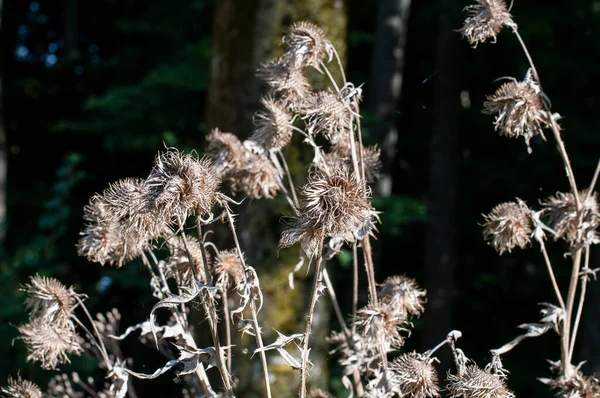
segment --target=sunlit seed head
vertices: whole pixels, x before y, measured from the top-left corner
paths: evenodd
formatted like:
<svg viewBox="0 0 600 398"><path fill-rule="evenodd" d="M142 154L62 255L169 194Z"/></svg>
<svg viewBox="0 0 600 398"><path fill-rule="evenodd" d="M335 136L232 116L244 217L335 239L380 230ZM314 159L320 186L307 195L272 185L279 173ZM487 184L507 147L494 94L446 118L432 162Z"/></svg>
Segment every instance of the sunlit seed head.
<svg viewBox="0 0 600 398"><path fill-rule="evenodd" d="M508 202L500 204L493 208L491 212L484 216L484 239L502 255L505 251L509 252L516 247L524 248L530 243L532 231L531 227L532 223L528 207L521 201L517 202Z"/></svg>

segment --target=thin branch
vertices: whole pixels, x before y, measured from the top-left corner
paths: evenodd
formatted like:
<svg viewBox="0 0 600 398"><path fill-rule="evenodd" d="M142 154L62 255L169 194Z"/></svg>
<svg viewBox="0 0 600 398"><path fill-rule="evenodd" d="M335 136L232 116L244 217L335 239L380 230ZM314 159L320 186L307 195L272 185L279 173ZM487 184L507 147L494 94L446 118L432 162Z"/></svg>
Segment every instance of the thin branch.
<svg viewBox="0 0 600 398"><path fill-rule="evenodd" d="M352 326L351 326L353 336L356 332L356 325L358 305L358 290L359 286L358 281L358 267L359 269L358 260L358 245L356 240L352 244L353 254L353 284L352 307Z"/></svg>
<svg viewBox="0 0 600 398"><path fill-rule="evenodd" d="M597 165L591 182L590 183L586 196L583 201L585 201L591 194L594 189L598 179L600 172L600 159Z"/></svg>
<svg viewBox="0 0 600 398"><path fill-rule="evenodd" d="M102 336L98 330L94 321L85 305L78 295L75 295L75 298L79 305L81 307L89 321L96 336L99 344L100 352L106 365L109 372L112 370L112 365L108 357L108 353L107 352L103 341Z"/></svg>
<svg viewBox="0 0 600 398"><path fill-rule="evenodd" d="M562 309L566 312L566 308L561 294L558 286L556 280L552 265L546 250L544 242L540 239L539 241L541 249L550 278L558 301Z"/></svg>
<svg viewBox="0 0 600 398"><path fill-rule="evenodd" d="M583 274L581 284L581 290L580 294L578 307L573 327L573 332L572 332L568 358L571 359L573 355L577 334L579 324L584 304L586 291L587 283L589 276L585 272L589 270L590 248L588 244L585 249L585 253L584 266L582 272Z"/></svg>

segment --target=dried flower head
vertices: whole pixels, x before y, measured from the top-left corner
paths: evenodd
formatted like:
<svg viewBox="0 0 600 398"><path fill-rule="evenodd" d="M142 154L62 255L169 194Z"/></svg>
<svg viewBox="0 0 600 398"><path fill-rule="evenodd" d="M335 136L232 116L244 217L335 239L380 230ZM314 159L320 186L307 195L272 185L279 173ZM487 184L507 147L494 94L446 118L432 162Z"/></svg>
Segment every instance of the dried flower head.
<svg viewBox="0 0 600 398"><path fill-rule="evenodd" d="M206 137L207 145L207 152L215 163L216 168L219 173L228 168L236 167L237 166L244 161L246 149L236 135L228 132L223 132L216 128Z"/></svg>
<svg viewBox="0 0 600 398"><path fill-rule="evenodd" d="M276 99L292 109L299 109L311 91L311 86L302 69L296 66L293 57L288 55L261 65L261 67L258 71L258 75L272 88L273 95Z"/></svg>
<svg viewBox="0 0 600 398"><path fill-rule="evenodd" d="M147 205L168 222L172 220L179 221L185 220L189 214L194 213L197 209L200 214L208 214L215 203L220 181L211 161L207 159L199 160L189 154L182 154L176 150L170 150L157 156L154 167L144 184L145 197L147 201Z"/></svg>
<svg viewBox="0 0 600 398"><path fill-rule="evenodd" d="M596 230L600 224L600 216L596 192L589 194L587 190L584 190L579 193L579 199L582 201L580 210L578 211L575 197L572 192L563 193L558 191L556 195L549 197L540 203L545 207L544 212L549 216L549 226L556 232L555 239L561 238L567 241L570 245L589 244L597 240L597 234Z"/></svg>
<svg viewBox="0 0 600 398"><path fill-rule="evenodd" d="M419 316L423 313L426 300L426 291L419 288L415 280L404 276L395 275L387 278L383 283L379 285L379 297L382 303L389 305L399 311L415 316Z"/></svg>
<svg viewBox="0 0 600 398"><path fill-rule="evenodd" d="M8 377L8 386L0 388L0 392L2 395L2 397L9 398L42 398L42 393L39 387L35 384L27 380L22 379L20 375L18 375L16 380L11 377Z"/></svg>
<svg viewBox="0 0 600 398"><path fill-rule="evenodd" d="M391 364L390 368L393 373L393 382L400 391L400 396L405 397L422 398L439 397L438 375L432 363L434 359L418 353L414 352L403 354L395 359Z"/></svg>
<svg viewBox="0 0 600 398"><path fill-rule="evenodd" d="M334 396L330 394L330 393L318 388L315 388L311 389L308 396L310 397L308 398L334 398Z"/></svg>
<svg viewBox="0 0 600 398"><path fill-rule="evenodd" d="M30 296L25 300L25 304L29 312L31 318L40 318L49 323L63 325L69 322L77 303L77 296L72 288L68 288L59 281L53 278L44 277L37 275L31 278L31 284L24 284L21 290L25 291Z"/></svg>
<svg viewBox="0 0 600 398"><path fill-rule="evenodd" d="M312 23L305 21L294 23L290 28L282 40L288 47L288 54L294 59L294 65L298 68L312 66L320 70L319 64L324 58L332 56L333 47L327 39L321 28Z"/></svg>
<svg viewBox="0 0 600 398"><path fill-rule="evenodd" d="M586 376L579 371L572 377L566 380L563 375L555 379L539 379L539 380L557 390L559 390L558 396L562 398L596 398L600 396L600 382L596 377L590 376ZM552 362L553 366L556 363Z"/></svg>
<svg viewBox="0 0 600 398"><path fill-rule="evenodd" d="M489 214L484 216L484 239L499 252L500 255L506 251L510 252L516 246L523 248L529 244L532 231L531 227L532 221L530 216L531 212L524 202L519 199L518 203L512 202L508 202L502 203L493 208Z"/></svg>
<svg viewBox="0 0 600 398"><path fill-rule="evenodd" d="M302 190L304 198L302 205L288 227L282 234L280 242L280 247L288 247L299 241L305 253L310 256L315 255L320 241L326 237L338 238L348 242L364 237L374 226L372 219L376 213L370 203L370 190L363 184L359 184L343 167L329 167L329 173L318 170L311 175Z"/></svg>
<svg viewBox="0 0 600 398"><path fill-rule="evenodd" d="M44 320L40 318L35 318L28 323L19 327L18 329L28 348L29 353L27 360L41 362L41 366L45 369L55 369L57 365L70 362L68 355L79 355L83 350L79 342L80 338L76 333L72 324L61 325L48 323Z"/></svg>
<svg viewBox="0 0 600 398"><path fill-rule="evenodd" d="M505 83L498 88L494 94L486 97L483 112L487 114L499 114L494 118L495 130L500 130L500 135L516 138L520 136L524 138L529 152L531 153L531 149L529 143L532 137L539 135L544 138L543 129L549 126L548 113L544 110L544 106L540 94L540 87L533 77L531 69L529 70L524 81L519 82L515 80Z"/></svg>
<svg viewBox="0 0 600 398"><path fill-rule="evenodd" d="M84 217L85 225L77 245L79 255L87 257L89 261L97 262L103 265L107 263L120 267L126 262L139 257L146 250L150 248L152 240L160 236L164 229L164 225L149 211L143 206L143 181L138 179L124 179L112 184L100 194L95 194L84 208Z"/></svg>
<svg viewBox="0 0 600 398"><path fill-rule="evenodd" d="M217 285L221 286L224 290L241 284L244 280L244 273L242 263L236 249L232 250L222 250L217 253L214 264L215 265L214 272L218 276Z"/></svg>
<svg viewBox="0 0 600 398"><path fill-rule="evenodd" d="M325 153L322 158L322 162L319 162L316 166L323 169L330 167L335 167L336 164L346 168L349 172L353 172L354 167L350 142L344 141L346 142L338 142L338 145L333 146L331 152ZM375 144L374 146L362 147L362 154L359 152L358 157L360 160L361 154L364 167L366 181L370 183L375 182L380 178L382 165L380 157L381 157L381 151Z"/></svg>
<svg viewBox="0 0 600 398"><path fill-rule="evenodd" d="M262 103L266 109L266 112L257 113L254 120L256 128L250 139L256 143L267 151L276 151L280 150L290 142L292 137L292 116L286 107L282 103L271 98L263 98Z"/></svg>
<svg viewBox="0 0 600 398"><path fill-rule="evenodd" d="M514 398L515 396L507 387L503 377L485 371L474 365L468 365L460 375L449 374L447 380L447 389L452 398L466 397L473 398Z"/></svg>
<svg viewBox="0 0 600 398"><path fill-rule="evenodd" d="M407 314L394 310L391 306L380 304L370 304L360 309L357 313L356 327L359 333L373 345L385 348L386 352L392 347L396 349L401 348L404 344L405 336L401 333L410 331L403 326L408 325L406 315Z"/></svg>
<svg viewBox="0 0 600 398"><path fill-rule="evenodd" d="M501 31L504 26L516 26L514 23L504 0L476 0L476 4L465 7L467 17L464 22L463 26L459 31L463 37L466 37L472 47L476 47L480 43L485 43L490 37L495 44L497 34Z"/></svg>
<svg viewBox="0 0 600 398"><path fill-rule="evenodd" d="M166 241L167 247L169 248L170 254L165 263L165 278L174 278L178 286L189 286L198 280L204 283L207 282L202 252L201 243L197 238L191 236L187 237L184 243L182 236L174 236ZM207 257L207 261L210 265L210 259ZM208 254L205 250L205 254L208 256Z"/></svg>

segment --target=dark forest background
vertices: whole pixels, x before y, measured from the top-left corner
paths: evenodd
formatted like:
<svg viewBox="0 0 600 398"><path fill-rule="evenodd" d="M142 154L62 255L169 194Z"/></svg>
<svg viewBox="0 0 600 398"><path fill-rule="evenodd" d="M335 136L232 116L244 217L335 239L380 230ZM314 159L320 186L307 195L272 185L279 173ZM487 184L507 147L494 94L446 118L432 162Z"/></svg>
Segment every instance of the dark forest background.
<svg viewBox="0 0 600 398"><path fill-rule="evenodd" d="M522 141L497 136L491 116L481 115L482 101L497 88L500 76L524 77L528 66L515 38L506 31L495 44L486 43L473 50L458 34L467 1L433 0L319 0L301 1L269 0L85 0L0 0L0 221L0 365L0 385L16 372L43 385L51 374L25 362L26 351L15 330L26 318L19 286L37 272L55 277L89 295L88 304L95 313L118 307L123 315L123 327L144 320L154 302L141 265L134 263L120 269L103 268L77 256L75 245L82 227L82 209L92 195L120 178L147 176L155 154L166 146L202 152L205 134L215 125L246 138L263 89L253 70L278 52L282 32L290 23L307 18L324 28L346 59L348 80L364 87L363 116L367 143L378 143L384 155L386 177L375 189L374 205L382 212L376 251L378 282L395 273L414 277L430 294L425 316L419 320L406 349L424 350L434 346L453 328L464 332L459 345L483 367L489 359L489 349L497 348L518 334L518 324L538 321L539 303L553 300L554 295L538 249L514 251L500 256L482 241L481 217L497 204L518 197L530 203L569 188L562 163L552 140L533 139L531 155ZM532 54L554 111L562 114L563 135L580 185L588 184L600 155L600 136L598 132L600 40L600 2L585 0L516 0L511 11ZM525 341L502 359L511 373L508 384L518 396L541 397L552 394L536 378L550 376L546 359L559 359L558 336L551 334ZM586 372L600 371L600 292L594 283L589 290L584 326L580 330L576 361L587 359ZM165 361L148 347L131 345L124 349L149 373ZM169 376L135 384L140 396L168 396ZM336 278L341 298L349 301L351 274L343 257L337 260ZM95 374L96 361L82 357L63 370ZM277 252L262 244L260 253L249 254L260 275L262 258L275 259ZM280 227L276 216L268 234L248 222L249 235L278 237ZM328 385L332 392L341 393L339 371L331 360ZM556 276L564 289L570 270L566 262ZM559 265L565 248L556 243L551 254ZM220 79L213 78L215 64L225 69ZM596 252L591 269L600 266L600 252ZM265 211L258 202L244 204ZM244 250L251 253L252 237Z"/></svg>

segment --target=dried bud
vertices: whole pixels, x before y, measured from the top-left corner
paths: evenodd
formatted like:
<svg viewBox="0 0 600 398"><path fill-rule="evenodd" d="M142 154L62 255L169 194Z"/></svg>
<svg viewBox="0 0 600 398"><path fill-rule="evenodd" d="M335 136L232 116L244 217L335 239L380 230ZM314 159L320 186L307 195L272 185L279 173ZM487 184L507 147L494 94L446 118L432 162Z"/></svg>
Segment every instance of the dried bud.
<svg viewBox="0 0 600 398"><path fill-rule="evenodd" d="M25 300L25 304L30 314L30 318L40 318L48 323L62 325L67 324L72 315L76 305L77 296L72 288L68 288L56 279L37 275L31 278L31 284L25 284L21 290L26 292L30 296Z"/></svg>
<svg viewBox="0 0 600 398"><path fill-rule="evenodd" d="M311 175L302 191L304 198L301 208L281 237L280 247L288 247L299 241L307 255L314 256L320 241L326 237L339 238L349 242L357 238L361 238L374 227L372 218L376 214L369 200L370 192L364 184L360 184L345 170L341 167L329 167L329 173L318 171Z"/></svg>
<svg viewBox="0 0 600 398"><path fill-rule="evenodd" d="M168 222L173 220L183 222L189 214L193 213L198 209L201 214L208 214L215 203L220 182L212 164L207 158L199 160L192 156L182 154L175 150L170 150L157 156L154 167L144 184L145 197L147 205L155 211L160 217Z"/></svg>
<svg viewBox="0 0 600 398"><path fill-rule="evenodd" d="M223 132L216 128L206 137L207 145L207 152L212 159L214 160L216 168L219 173L228 168L234 168L240 165L244 161L246 149L239 139L234 134L227 132Z"/></svg>
<svg viewBox="0 0 600 398"><path fill-rule="evenodd" d="M262 102L268 112L257 113L255 117L255 122L256 128L250 140L255 142L267 151L276 151L280 150L288 144L292 137L292 116L287 109L282 103L271 98L263 98Z"/></svg>
<svg viewBox="0 0 600 398"><path fill-rule="evenodd" d="M301 69L295 66L293 58L289 56L285 57L263 64L258 72L259 76L272 88L273 94L277 100L294 109L299 109L309 94L311 89L311 85Z"/></svg>
<svg viewBox="0 0 600 398"><path fill-rule="evenodd" d="M504 380L501 376L495 375L482 370L475 365L468 365L460 375L449 374L448 379L447 390L450 394L451 398L467 397L472 398L514 398L515 396L507 387Z"/></svg>
<svg viewBox="0 0 600 398"><path fill-rule="evenodd" d="M319 64L323 59L332 54L332 45L326 38L321 28L309 22L304 21L292 24L283 41L288 47L288 52L294 60L294 65L299 68L310 66L320 69Z"/></svg>
<svg viewBox="0 0 600 398"><path fill-rule="evenodd" d="M549 216L549 226L556 232L555 239L561 238L567 241L570 245L575 246L581 244L589 244L593 242L597 239L597 235L596 230L600 224L600 215L597 200L597 193L595 192L589 195L587 190L579 192L579 198L583 201L579 213L577 210L577 205L575 197L572 192L565 193L559 192L554 196L549 197L540 203L545 207L544 211Z"/></svg>
<svg viewBox="0 0 600 398"><path fill-rule="evenodd" d="M42 398L42 393L39 387L35 384L27 380L22 379L20 375L18 375L16 380L9 376L8 379L8 386L0 388L0 392L2 395L2 397L9 398Z"/></svg>
<svg viewBox="0 0 600 398"><path fill-rule="evenodd" d="M523 201L516 202L508 202L497 205L488 215L484 215L484 239L498 251L500 255L506 251L510 252L516 246L523 248L529 244L532 233L530 211Z"/></svg>
<svg viewBox="0 0 600 398"><path fill-rule="evenodd" d="M534 81L531 70L530 69L524 81L519 82L515 80L504 84L498 88L494 94L486 97L483 113L492 114L498 113L494 122L495 126L495 130L500 130L500 135L516 138L523 137L528 148L528 153L532 151L529 144L531 138L537 135L544 137L543 132L543 128L549 126L549 121L548 114L544 109L543 103L540 94L540 88L538 83Z"/></svg>
<svg viewBox="0 0 600 398"><path fill-rule="evenodd" d="M345 168L350 172L353 172L354 168L351 146L348 141L332 147L332 151L323 155L322 162L315 165L322 169L329 167L335 167L335 165L339 165ZM362 157L365 173L366 181L370 183L376 182L380 178L382 165L380 157L381 155L381 150L375 144L374 146L362 147ZM358 158L359 160L361 157L361 153L359 151Z"/></svg>
<svg viewBox="0 0 600 398"><path fill-rule="evenodd" d="M57 365L70 362L68 355L79 355L83 350L79 342L79 337L76 333L72 324L66 325L53 325L40 318L35 318L27 324L20 326L18 329L23 336L21 337L25 342L28 348L29 354L26 360L39 361L44 369L55 369Z"/></svg>
<svg viewBox="0 0 600 398"><path fill-rule="evenodd" d="M405 397L422 398L439 397L438 375L432 363L433 359L417 353L413 352L403 354L395 359L391 364L390 368L393 373L393 382L401 392L400 396Z"/></svg>
<svg viewBox="0 0 600 398"><path fill-rule="evenodd" d="M227 289L241 284L244 280L244 272L241 260L236 249L232 250L223 250L218 252L215 261L215 274L218 275L217 284L224 289Z"/></svg>
<svg viewBox="0 0 600 398"><path fill-rule="evenodd" d="M495 44L497 34L501 31L504 26L516 26L512 20L504 0L476 0L476 4L468 6L464 9L467 13L467 17L464 22L463 26L459 31L463 37L466 37L472 47L476 47L480 43L485 43L490 37Z"/></svg>
<svg viewBox="0 0 600 398"><path fill-rule="evenodd" d="M592 376L586 376L578 371L577 374L569 379L565 379L563 375L555 379L540 379L541 382L550 386L554 389L559 390L558 397L573 398L595 398L600 396L600 381L596 378Z"/></svg>
<svg viewBox="0 0 600 398"><path fill-rule="evenodd" d="M401 333L410 331L403 327L407 322L406 314L396 311L388 305L381 305L381 303L376 305L369 305L360 309L357 313L356 327L360 332L361 336L365 337L371 344L388 349L392 347L397 349L403 346L405 338Z"/></svg>
<svg viewBox="0 0 600 398"><path fill-rule="evenodd" d="M170 252L170 256L166 259L165 266L165 276L176 280L178 286L189 286L199 280L206 284L205 270L202 253L201 243L196 237L187 237L185 245L182 237L178 236L174 236L166 242ZM192 261L190 263L190 256ZM210 263L209 259L206 260Z"/></svg>
<svg viewBox="0 0 600 398"><path fill-rule="evenodd" d="M399 311L415 316L419 316L423 313L426 300L426 291L419 288L415 280L404 276L395 275L389 277L380 285L379 296L381 302L386 304Z"/></svg>

